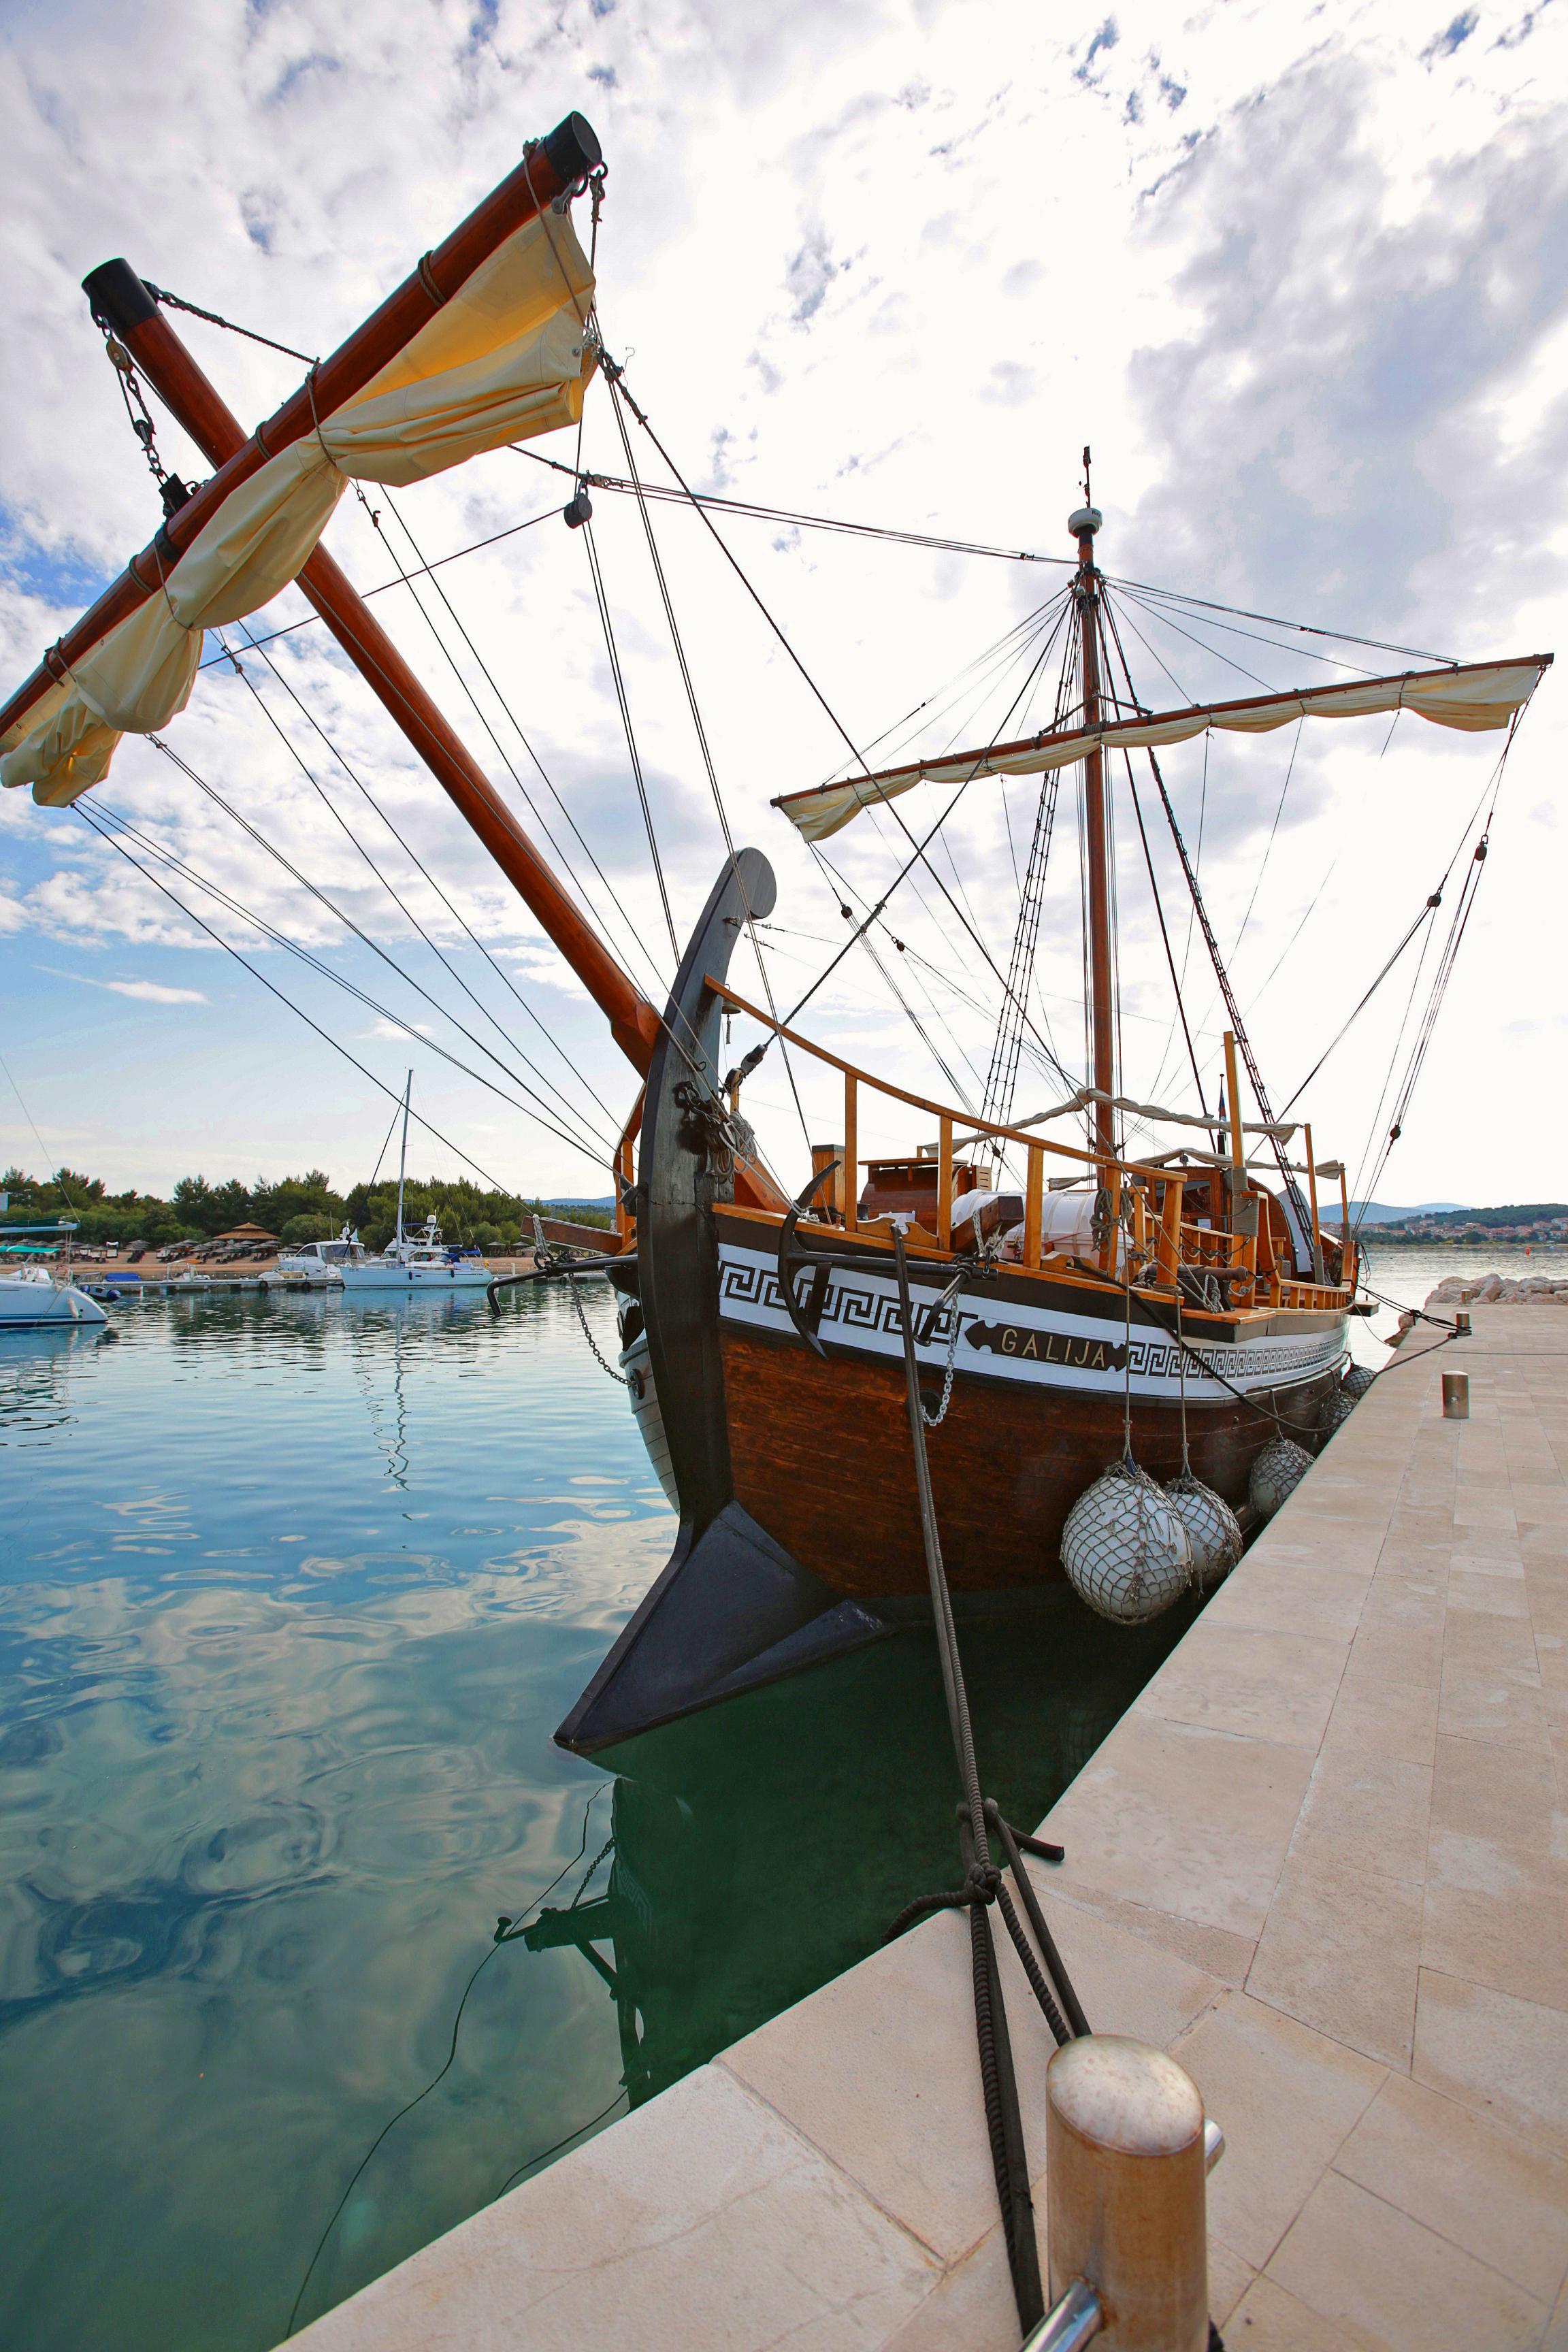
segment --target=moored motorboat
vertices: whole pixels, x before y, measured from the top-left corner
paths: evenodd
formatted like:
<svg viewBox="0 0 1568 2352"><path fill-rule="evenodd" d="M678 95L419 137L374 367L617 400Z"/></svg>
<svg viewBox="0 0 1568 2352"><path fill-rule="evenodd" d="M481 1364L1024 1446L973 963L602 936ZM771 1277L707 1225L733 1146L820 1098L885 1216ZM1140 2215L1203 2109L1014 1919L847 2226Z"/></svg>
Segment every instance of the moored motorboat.
<svg viewBox="0 0 1568 2352"><path fill-rule="evenodd" d="M264 1288L302 1289L342 1289L346 1269L367 1263L369 1256L356 1234L346 1222L337 1238L300 1244L279 1252L275 1270L259 1277Z"/></svg>

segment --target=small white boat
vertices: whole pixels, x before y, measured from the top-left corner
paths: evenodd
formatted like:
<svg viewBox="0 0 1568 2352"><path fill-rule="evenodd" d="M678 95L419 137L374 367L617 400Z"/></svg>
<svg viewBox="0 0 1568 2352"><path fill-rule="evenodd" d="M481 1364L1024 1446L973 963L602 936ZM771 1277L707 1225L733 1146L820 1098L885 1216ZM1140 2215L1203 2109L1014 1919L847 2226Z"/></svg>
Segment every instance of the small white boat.
<svg viewBox="0 0 1568 2352"><path fill-rule="evenodd" d="M413 1073L411 1069L405 1089L395 1237L380 1255L360 1253L360 1262L343 1264L340 1275L345 1291L450 1292L460 1289L487 1289L492 1278L481 1257L458 1255L445 1247L441 1231L433 1214L412 1236L405 1233L404 1215L407 1137Z"/></svg>
<svg viewBox="0 0 1568 2352"><path fill-rule="evenodd" d="M0 1271L0 1329L49 1326L101 1325L109 1320L100 1307L82 1290L68 1281L58 1282L41 1265L24 1265Z"/></svg>
<svg viewBox="0 0 1568 2352"><path fill-rule="evenodd" d="M306 1244L280 1252L275 1271L260 1277L265 1287L322 1289L342 1287L346 1269L365 1264L369 1255L357 1235L346 1223L337 1239Z"/></svg>

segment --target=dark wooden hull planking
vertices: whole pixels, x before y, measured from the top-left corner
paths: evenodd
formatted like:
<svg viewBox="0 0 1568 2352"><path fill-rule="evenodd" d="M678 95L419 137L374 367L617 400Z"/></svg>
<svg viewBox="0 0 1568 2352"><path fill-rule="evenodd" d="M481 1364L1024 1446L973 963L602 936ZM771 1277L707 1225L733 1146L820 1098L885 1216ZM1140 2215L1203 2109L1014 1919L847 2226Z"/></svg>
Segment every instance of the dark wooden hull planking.
<svg viewBox="0 0 1568 2352"><path fill-rule="evenodd" d="M865 1601L923 1593L926 1577L913 1485L903 1371L880 1363L837 1357L824 1364L796 1340L724 1328L722 1347L730 1444L737 1500L803 1565L836 1592ZM1123 1451L1123 1407L1106 1395L1042 1394L958 1372L946 1420L927 1439L945 1567L955 1592L1017 1591L1061 1578L1058 1543L1067 1514L1080 1495ZM1251 1462L1277 1431L1252 1405L1188 1405L1189 1454L1194 1473L1235 1506L1246 1501ZM1163 1481L1182 1468L1180 1413L1164 1403L1134 1405L1131 1433L1134 1460ZM1312 1427L1334 1381L1327 1372L1272 1391L1269 1402L1285 1419Z"/></svg>

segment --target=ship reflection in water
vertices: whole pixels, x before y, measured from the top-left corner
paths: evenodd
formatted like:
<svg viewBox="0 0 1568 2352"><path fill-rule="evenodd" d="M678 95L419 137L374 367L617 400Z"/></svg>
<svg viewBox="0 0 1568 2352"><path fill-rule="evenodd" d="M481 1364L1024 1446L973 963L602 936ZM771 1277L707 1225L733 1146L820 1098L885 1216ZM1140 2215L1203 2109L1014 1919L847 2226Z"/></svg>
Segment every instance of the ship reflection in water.
<svg viewBox="0 0 1568 2352"><path fill-rule="evenodd" d="M627 2095L637 2105L868 1953L909 1899L957 1882L956 1786L933 1641L924 1629L654 1732L617 1751L608 1887L597 1896L543 1910L521 1935L533 1953L575 1947L615 2003ZM1055 1590L1024 1609L971 1621L960 1628L984 1784L1011 1819L1032 1826L1076 1774L1192 1622L1195 1607L1185 1603L1145 1629L1105 1628L1068 1591Z"/></svg>

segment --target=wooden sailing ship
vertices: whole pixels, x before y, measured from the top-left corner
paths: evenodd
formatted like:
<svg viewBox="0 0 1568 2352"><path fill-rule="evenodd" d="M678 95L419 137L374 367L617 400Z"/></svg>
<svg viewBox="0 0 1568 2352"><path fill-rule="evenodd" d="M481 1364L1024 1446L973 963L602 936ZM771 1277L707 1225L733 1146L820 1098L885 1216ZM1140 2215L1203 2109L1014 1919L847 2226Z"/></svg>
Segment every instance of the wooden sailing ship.
<svg viewBox="0 0 1568 2352"><path fill-rule="evenodd" d="M121 731L163 726L188 692L203 627L252 610L292 579L590 992L642 1084L617 1151L618 1250L611 1264L632 1404L680 1523L671 1558L557 1736L592 1750L882 1634L918 1609L927 1586L911 1471L892 1221L905 1235L920 1360L944 1408L929 1452L951 1586L977 1602L1018 1596L1058 1579L1062 1523L1078 1496L1125 1451L1158 1479L1190 1466L1219 1496L1242 1504L1254 1458L1281 1430L1310 1433L1342 1372L1358 1274L1342 1163L1314 1158L1310 1133L1275 1121L1227 983L1226 1109L1152 1115L1186 1122L1173 1149L1142 1156L1126 1148L1117 1076L1110 757L1218 730L1256 732L1301 718L1405 709L1462 730L1509 727L1552 657L1419 669L1326 688L1152 713L1108 690L1098 513L1087 499L1071 519L1076 698L1047 732L786 796L783 812L812 840L922 782L1081 770L1090 1081L1058 1116L1088 1118L1081 1143L915 1094L845 1061L740 997L728 978L736 940L773 908L773 875L753 848L726 861L661 1007L642 994L317 538L344 478L412 481L479 450L574 420L603 352L593 338L592 275L571 232L570 206L600 163L593 131L569 116L275 414L247 436L175 335L163 306L121 260L84 281L111 348L153 388L216 468L198 488L174 484L163 529L0 709L5 781L65 805L101 779ZM742 1110L742 1068L721 1068L721 1024L731 1013L834 1072L843 1118L793 1200L763 1165ZM908 1153L863 1167L858 1140L874 1100L899 1106ZM1321 1221L1320 1184L1334 1188L1338 1231Z"/></svg>

